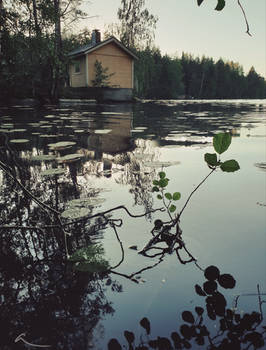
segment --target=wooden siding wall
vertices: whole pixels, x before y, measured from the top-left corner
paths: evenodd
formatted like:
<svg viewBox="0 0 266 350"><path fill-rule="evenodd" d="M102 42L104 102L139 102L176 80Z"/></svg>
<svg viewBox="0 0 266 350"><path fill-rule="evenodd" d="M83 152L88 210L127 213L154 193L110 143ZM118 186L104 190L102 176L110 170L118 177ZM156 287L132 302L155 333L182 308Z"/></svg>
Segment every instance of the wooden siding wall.
<svg viewBox="0 0 266 350"><path fill-rule="evenodd" d="M85 72L86 64L85 56L81 57L76 59L72 61L72 65L71 63L69 69L70 85L72 87L85 87L86 85L86 76ZM79 73L75 73L75 66L74 62L77 62L77 60L80 64L80 71Z"/></svg>
<svg viewBox="0 0 266 350"><path fill-rule="evenodd" d="M94 65L96 60L101 61L103 68L108 67L108 74L115 73L114 75L110 77L109 84L110 87L123 88L132 88L133 86L132 67L133 63L133 59L115 44L114 43L110 43L88 54L88 64L89 86L92 86L92 81L95 77L95 69Z"/></svg>

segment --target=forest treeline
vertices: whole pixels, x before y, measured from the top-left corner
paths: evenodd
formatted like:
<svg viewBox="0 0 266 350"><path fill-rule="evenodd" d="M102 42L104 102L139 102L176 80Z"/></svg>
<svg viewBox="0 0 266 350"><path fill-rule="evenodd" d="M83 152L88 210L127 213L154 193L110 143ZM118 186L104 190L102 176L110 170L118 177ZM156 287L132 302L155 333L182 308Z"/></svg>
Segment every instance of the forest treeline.
<svg viewBox="0 0 266 350"><path fill-rule="evenodd" d="M31 97L44 101L55 101L60 97L60 93L68 81L68 58L67 53L76 48L91 42L91 32L87 30L71 35L71 26L75 25L79 19L86 18L86 14L80 10L83 0L15 0L11 2L4 0L0 0L0 99L5 102L12 97L22 98ZM241 98L266 98L266 80L258 74L252 66L247 75L239 64L221 59L215 62L212 58L198 57L185 53L178 57L171 57L167 55L162 55L159 48L153 47L154 31L158 18L150 13L145 7L145 0L121 0L121 4L118 10L118 23L114 23L108 26L105 36L114 35L126 46L130 48L139 58L135 63L135 95L141 98L162 99L189 98L216 99Z"/></svg>
<svg viewBox="0 0 266 350"><path fill-rule="evenodd" d="M246 98L257 99L266 98L266 80L258 74L252 66L247 75L243 73L243 69L239 64L221 59L215 62L212 58L204 57L195 57L190 54L184 53L179 57L171 57L167 55L162 55L159 49L148 47L142 50L134 50L139 59L135 63L135 95L141 98L158 99L192 98L207 99L237 99ZM56 59L54 55L53 39L48 35L39 39L26 37L20 33L12 35L7 35L4 39L6 43L4 54L5 65L2 69L0 80L0 88L3 96L22 97L33 97L45 100L52 98L54 71L54 66ZM90 41L90 32L80 35L73 35L62 40L63 54L64 60L60 67L60 79L59 84L62 88L68 81L67 63L67 52Z"/></svg>
<svg viewBox="0 0 266 350"><path fill-rule="evenodd" d="M159 49L153 49L147 48L144 50L136 52L139 59L136 63L135 70L137 94L142 97L149 98L158 98L173 99L183 97L189 98L210 99L239 99L243 98L260 99L266 97L266 84L265 79L258 74L252 66L246 76L242 67L237 63L220 59L215 62L212 58L204 57L200 58L184 52L181 57L170 58L170 56L161 54Z"/></svg>

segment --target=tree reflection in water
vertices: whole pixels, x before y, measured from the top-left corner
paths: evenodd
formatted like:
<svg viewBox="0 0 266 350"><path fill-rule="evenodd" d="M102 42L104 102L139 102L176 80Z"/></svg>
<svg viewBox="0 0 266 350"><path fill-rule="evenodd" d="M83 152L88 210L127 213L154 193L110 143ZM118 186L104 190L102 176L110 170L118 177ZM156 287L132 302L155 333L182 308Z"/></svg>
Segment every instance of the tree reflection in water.
<svg viewBox="0 0 266 350"><path fill-rule="evenodd" d="M66 261L66 257L81 248L92 244L100 239L105 228L110 225L115 232L118 240L117 229L119 223L111 218L112 210L93 216L93 206L88 207L89 212L85 219L72 220L63 223L59 215L65 208L65 202L79 197L94 198L98 196L99 190L80 186L80 178L86 175L86 163L80 168L77 163L65 163L65 175L52 175L43 181L40 172L54 169L41 160L33 165L27 159L32 157L34 150L30 151L11 148L6 135L0 135L3 146L0 150L1 156L1 176L0 251L0 287L1 303L0 307L1 349L25 348L28 343L35 347L46 345L54 349L86 349L93 346L93 333L104 314L115 312L104 295L107 288L117 292L122 292L122 286L110 278L108 271L93 273L76 271L71 264ZM120 159L117 163L123 163L125 159ZM96 160L92 165L98 167ZM56 156L64 156L62 152ZM127 209L119 206L118 209Z"/></svg>
<svg viewBox="0 0 266 350"><path fill-rule="evenodd" d="M34 151L23 150L25 157L18 157L15 149L10 147L7 137L1 136L2 146L0 150L1 168L3 172L1 192L0 263L0 286L1 304L0 309L1 349L9 350L14 348L14 341L17 340L16 348L25 348L24 341L39 345L49 344L53 349L76 349L83 350L93 347L93 331L103 316L114 311L105 296L105 291L108 287L117 292L122 292L122 287L109 277L111 272L137 282L136 275L161 263L165 256L175 251L179 262L183 264L197 261L185 246L179 226L163 223L163 229L156 227L152 232L153 237L140 253L147 257L160 256L158 261L128 275L120 273L115 269L124 262L123 245L118 232L123 221L112 219L112 210L124 209L133 217L123 205L95 215L93 206L88 206L89 214L83 219L63 223L59 215L66 207L64 202L82 197L94 198L98 196L99 190L92 190L89 185L80 185L83 179L92 174L99 176L109 174L113 166L124 167L124 172L119 174L116 179L118 183L130 184L135 203L144 206L146 217L150 217L153 205L151 191L151 184L156 172L145 167L145 160L156 161L156 156L149 147L149 141L145 141L137 147L138 151L129 152L125 155L111 155L111 165L108 157L104 157L103 140L94 135L89 141L94 145L94 156L90 160L89 150L82 149L87 157L82 166L77 163L64 163L65 174L59 177L55 176L44 181L40 174L44 170L53 168L42 161L34 166L25 158L32 155ZM226 349L237 349L242 342L247 349L253 344L258 348L262 342L263 331L258 329L262 320L262 312L255 312L242 317L229 309L223 296L211 279L209 284L196 287L196 291L205 297L208 317L212 320L220 318L220 330L217 337L209 333L203 316L207 313L200 307L196 307L194 316L190 311L183 311L182 318L186 323L180 326L179 333L173 332L170 339L164 338L152 339L133 343L134 333L125 331L129 349L144 349L148 347L161 349L180 348L191 348L191 341L200 346L209 342L209 348ZM120 261L107 271L92 273L75 271L72 264L67 263L66 257L74 252L99 240L107 226L112 228L119 243L122 255ZM158 243L166 245L159 251L150 256L149 250ZM148 318L142 318L141 325L150 334ZM120 349L117 341L113 340L109 342L109 348ZM117 151L116 134L107 143L112 141L114 152ZM127 149L129 134L123 141L123 151ZM125 129L130 132L130 121L126 121ZM181 258L180 251L185 252L189 259ZM44 141L43 150L47 152L47 145ZM64 152L54 153L63 157ZM169 231L178 228L174 234ZM28 194L25 189L31 189ZM103 148L98 150L99 144Z"/></svg>
<svg viewBox="0 0 266 350"><path fill-rule="evenodd" d="M63 208L59 204L65 196L64 191L68 191L68 200L72 191L72 198L76 196L77 186L75 179L75 171L71 170L72 186L69 181L67 186L62 186L62 182L55 180L41 181L38 169L28 166L7 148L3 148L1 152L1 167L5 175L2 179L1 196L0 261L0 290L1 302L0 311L1 349L8 350L15 348L25 348L24 340L37 345L48 344L53 349L87 349L92 342L92 336L93 330L105 314L114 312L111 304L105 297L106 287L118 292L122 291L122 286L110 279L106 273L82 273L75 271L66 263L64 235L62 235L62 227L56 211ZM104 226L102 218L98 217L94 221L80 222L72 226L75 234L68 243L70 253L74 250L87 244L91 244L93 237L99 237ZM23 187L32 189L30 193L34 193L34 197L29 196ZM40 206L37 198L43 198ZM91 196L95 196L98 192L91 192ZM16 339L20 335L25 333L25 335ZM15 338L18 342L14 345Z"/></svg>

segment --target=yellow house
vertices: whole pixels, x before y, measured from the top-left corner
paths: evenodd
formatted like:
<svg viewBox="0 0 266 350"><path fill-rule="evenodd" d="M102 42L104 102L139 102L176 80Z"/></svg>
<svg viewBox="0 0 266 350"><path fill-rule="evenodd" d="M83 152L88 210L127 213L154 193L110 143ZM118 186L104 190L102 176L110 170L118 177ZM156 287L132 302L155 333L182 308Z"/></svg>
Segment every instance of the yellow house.
<svg viewBox="0 0 266 350"><path fill-rule="evenodd" d="M134 87L134 59L137 59L134 53L123 45L121 42L114 37L111 37L101 42L100 33L98 30L94 30L92 34L92 42L69 53L68 56L71 59L69 67L69 83L70 87L92 87L95 76L95 61L101 62L103 68L108 68L107 74L111 74L107 85L111 88L122 89L128 89L132 90Z"/></svg>

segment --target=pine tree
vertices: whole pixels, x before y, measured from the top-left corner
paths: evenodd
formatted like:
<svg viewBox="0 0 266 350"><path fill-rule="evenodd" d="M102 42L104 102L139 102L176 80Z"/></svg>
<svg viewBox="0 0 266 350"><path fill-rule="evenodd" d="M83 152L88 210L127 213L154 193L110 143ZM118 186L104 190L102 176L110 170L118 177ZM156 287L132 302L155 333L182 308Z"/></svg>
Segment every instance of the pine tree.
<svg viewBox="0 0 266 350"><path fill-rule="evenodd" d="M96 87L108 87L110 83L109 82L110 77L114 75L116 73L112 73L108 74L109 67L103 67L101 62L97 60L96 61L94 66L95 74L95 79L93 80L92 81L93 86Z"/></svg>

